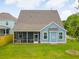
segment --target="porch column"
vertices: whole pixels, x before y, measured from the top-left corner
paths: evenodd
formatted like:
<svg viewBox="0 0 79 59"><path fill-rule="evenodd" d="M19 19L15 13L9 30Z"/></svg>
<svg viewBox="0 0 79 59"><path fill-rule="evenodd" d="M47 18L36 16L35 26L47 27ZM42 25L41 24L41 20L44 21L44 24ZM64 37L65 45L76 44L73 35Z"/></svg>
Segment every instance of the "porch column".
<svg viewBox="0 0 79 59"><path fill-rule="evenodd" d="M27 44L28 42L28 31L27 33Z"/></svg>
<svg viewBox="0 0 79 59"><path fill-rule="evenodd" d="M0 37L2 34L2 32L0 28Z"/></svg>
<svg viewBox="0 0 79 59"><path fill-rule="evenodd" d="M13 32L13 45L15 42L14 34L15 35Z"/></svg>
<svg viewBox="0 0 79 59"><path fill-rule="evenodd" d="M6 34L6 28L5 30L5 36Z"/></svg>

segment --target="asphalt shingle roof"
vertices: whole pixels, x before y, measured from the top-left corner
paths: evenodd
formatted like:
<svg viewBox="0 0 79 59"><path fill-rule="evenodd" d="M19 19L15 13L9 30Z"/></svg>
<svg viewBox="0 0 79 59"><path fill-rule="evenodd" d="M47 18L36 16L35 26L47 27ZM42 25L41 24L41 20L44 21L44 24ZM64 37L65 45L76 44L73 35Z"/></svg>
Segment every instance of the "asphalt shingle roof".
<svg viewBox="0 0 79 59"><path fill-rule="evenodd" d="M63 27L62 23L60 19L60 17L57 11L58 10L21 10L19 17L17 21L17 22L14 27L14 31L39 31L44 27L49 24L49 23L54 22Z"/></svg>
<svg viewBox="0 0 79 59"><path fill-rule="evenodd" d="M0 20L15 20L17 19L8 13L0 13Z"/></svg>

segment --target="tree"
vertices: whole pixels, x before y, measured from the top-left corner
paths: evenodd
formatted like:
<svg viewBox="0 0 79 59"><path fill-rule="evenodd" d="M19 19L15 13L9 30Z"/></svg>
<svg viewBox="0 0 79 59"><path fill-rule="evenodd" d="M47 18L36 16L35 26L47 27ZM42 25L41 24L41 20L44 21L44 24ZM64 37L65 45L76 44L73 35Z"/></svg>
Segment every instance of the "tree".
<svg viewBox="0 0 79 59"><path fill-rule="evenodd" d="M78 14L74 14L68 17L67 20L66 19L64 26L66 30L67 28L68 33L67 31L67 34L73 37L78 37L79 35L79 14L77 13Z"/></svg>

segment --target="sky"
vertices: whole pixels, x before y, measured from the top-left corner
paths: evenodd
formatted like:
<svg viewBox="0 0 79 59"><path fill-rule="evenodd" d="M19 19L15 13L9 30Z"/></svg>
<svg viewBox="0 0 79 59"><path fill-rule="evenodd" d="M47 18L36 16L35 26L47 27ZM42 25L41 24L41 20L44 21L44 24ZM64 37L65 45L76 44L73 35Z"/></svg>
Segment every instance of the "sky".
<svg viewBox="0 0 79 59"><path fill-rule="evenodd" d="M78 10L74 7L77 5L76 2L77 4L76 0L0 0L0 13L4 12L9 13L16 17L18 17L20 12L20 10L57 10L60 16L61 20L66 20L69 15L70 17L70 15L75 13L79 11L79 10Z"/></svg>

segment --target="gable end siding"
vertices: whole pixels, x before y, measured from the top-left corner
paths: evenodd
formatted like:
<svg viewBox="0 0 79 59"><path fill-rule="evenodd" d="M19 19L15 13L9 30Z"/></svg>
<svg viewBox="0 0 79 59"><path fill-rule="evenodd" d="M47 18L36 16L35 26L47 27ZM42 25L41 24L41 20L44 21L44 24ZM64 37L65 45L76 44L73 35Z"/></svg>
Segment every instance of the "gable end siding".
<svg viewBox="0 0 79 59"><path fill-rule="evenodd" d="M57 31L56 32L57 36L56 34L56 42L66 42L66 30L63 28L62 28L55 23L53 23L49 25L42 30L41 31L40 38L41 38L40 42L44 42L42 43L46 42L44 43L51 42L50 40L51 38L50 33L52 33L48 30L51 28L57 28L59 30ZM46 41L44 38L44 34L43 36L44 32L47 32L48 33L48 37ZM61 39L59 39L59 33L62 32L63 34L63 38Z"/></svg>

